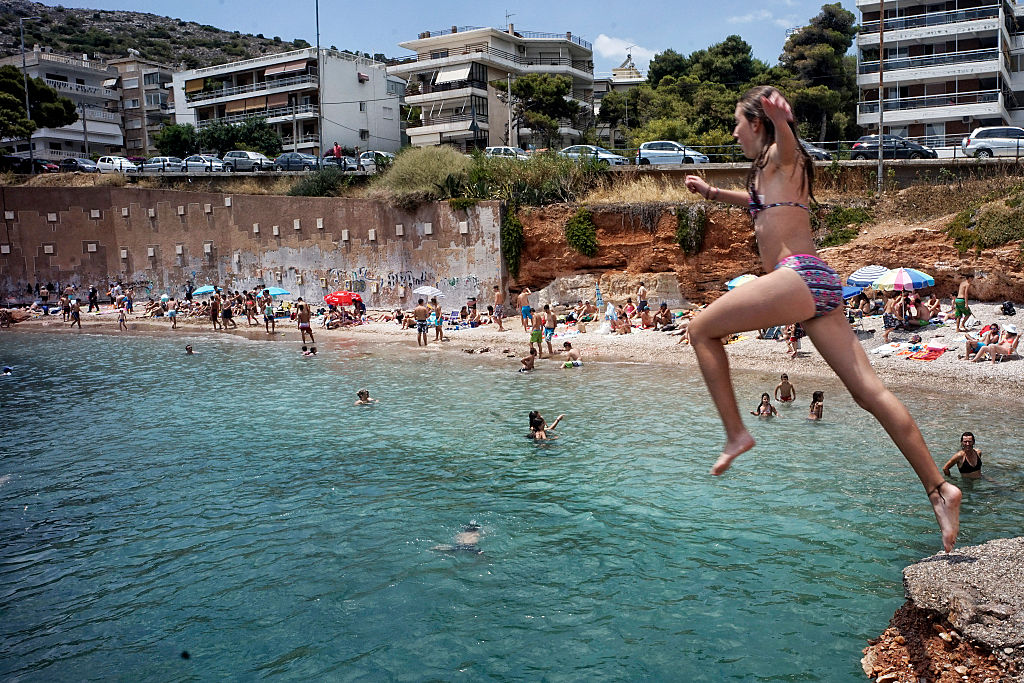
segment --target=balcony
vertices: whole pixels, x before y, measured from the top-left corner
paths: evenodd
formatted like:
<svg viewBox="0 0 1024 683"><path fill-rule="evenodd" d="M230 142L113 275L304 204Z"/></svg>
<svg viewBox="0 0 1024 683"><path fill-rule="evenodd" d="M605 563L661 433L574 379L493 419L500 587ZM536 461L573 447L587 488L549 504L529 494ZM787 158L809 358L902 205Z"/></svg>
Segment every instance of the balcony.
<svg viewBox="0 0 1024 683"><path fill-rule="evenodd" d="M910 69L996 60L1000 59L998 47L985 49L914 57L891 58L884 61L884 68L886 73L903 69ZM872 61L862 61L859 66L858 73L862 75L867 74L877 73L879 69L879 63L877 59Z"/></svg>
<svg viewBox="0 0 1024 683"><path fill-rule="evenodd" d="M288 152L288 148L296 144L296 142L300 145L319 144L319 136L316 133L300 135L297 140L293 137L282 137L282 145Z"/></svg>
<svg viewBox="0 0 1024 683"><path fill-rule="evenodd" d="M472 121L474 117L471 111L470 113L464 113L423 117L416 126L412 126L413 121L409 123L411 127L422 127ZM485 124L489 121L487 114L475 114L475 120L479 124Z"/></svg>
<svg viewBox="0 0 1024 683"><path fill-rule="evenodd" d="M191 94L186 94L186 101L190 103L204 101L222 97L263 91L281 87L289 87L302 86L307 84L315 85L319 82L316 74L303 74L286 78L263 81L245 85L228 87L220 89L198 91Z"/></svg>
<svg viewBox="0 0 1024 683"><path fill-rule="evenodd" d="M983 7L943 12L939 12L893 18L885 20L884 31L890 31L937 26L983 19L997 18L999 14L999 5L992 5ZM879 33L880 21L863 22L860 34L874 34Z"/></svg>
<svg viewBox="0 0 1024 683"><path fill-rule="evenodd" d="M45 83L56 90L61 94L72 94L89 96L116 100L121 98L118 91L99 86L93 86L82 84L68 82L46 78Z"/></svg>
<svg viewBox="0 0 1024 683"><path fill-rule="evenodd" d="M999 90L988 90L960 93L951 93L913 97L890 99L884 101L885 112L938 107L957 106L998 102L999 98ZM860 102L858 106L860 114L878 113L878 101L874 101Z"/></svg>
<svg viewBox="0 0 1024 683"><path fill-rule="evenodd" d="M592 50L592 43L569 33L555 33L531 31L515 31L514 36L526 39L561 40L567 40L588 50ZM451 35L490 28L481 26L463 26L433 31L426 31L419 34L418 39L423 39ZM503 33L508 33L507 29L500 29L494 28L493 30Z"/></svg>
<svg viewBox="0 0 1024 683"><path fill-rule="evenodd" d="M438 51L421 53L417 54L415 62L420 62L469 55L479 58L491 57L492 61L510 63L520 67L543 66L566 66L593 75L593 63L589 61L572 59L568 57L549 58L522 56L497 49L481 43L442 51L444 55L439 55Z"/></svg>
<svg viewBox="0 0 1024 683"><path fill-rule="evenodd" d="M319 105L305 105L278 107L269 109L255 110L197 121L197 128L201 129L215 123L236 124L255 117L270 119L277 117L298 118L304 118L319 115Z"/></svg>

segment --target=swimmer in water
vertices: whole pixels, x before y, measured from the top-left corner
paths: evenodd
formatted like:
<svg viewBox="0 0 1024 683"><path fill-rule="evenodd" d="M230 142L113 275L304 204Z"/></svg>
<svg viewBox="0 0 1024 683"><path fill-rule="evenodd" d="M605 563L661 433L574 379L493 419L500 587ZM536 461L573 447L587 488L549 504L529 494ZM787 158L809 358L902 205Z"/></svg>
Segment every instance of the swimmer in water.
<svg viewBox="0 0 1024 683"><path fill-rule="evenodd" d="M482 536L482 527L473 520L470 523L463 526L463 530L455 535L453 544L443 544L437 545L432 548L433 551L454 553L455 552L464 552L472 554L480 554L484 551L478 546Z"/></svg>
<svg viewBox="0 0 1024 683"><path fill-rule="evenodd" d="M823 407L823 391L814 391L812 395L812 400L810 404L808 419L810 420L819 421L822 419Z"/></svg>
<svg viewBox="0 0 1024 683"><path fill-rule="evenodd" d="M369 391L365 389L362 389L357 392L358 399L355 401L354 405L368 405L372 404L377 403L377 399L374 399L370 397Z"/></svg>
<svg viewBox="0 0 1024 683"><path fill-rule="evenodd" d="M185 350L186 355L194 355L193 349L193 345L186 345Z"/></svg>
<svg viewBox="0 0 1024 683"><path fill-rule="evenodd" d="M12 375L12 368L8 366L4 366L3 369L2 373L4 376L8 376Z"/></svg>
<svg viewBox="0 0 1024 683"><path fill-rule="evenodd" d="M769 394L766 392L761 395L761 401L755 409L749 414L764 418L774 417L778 415L777 409L771 404Z"/></svg>
<svg viewBox="0 0 1024 683"><path fill-rule="evenodd" d="M529 415L531 433L528 437L538 440L547 440L558 437L554 434L548 434L549 431L553 432L561 420L565 417L564 414L559 415L551 425L548 425L538 411L531 411Z"/></svg>

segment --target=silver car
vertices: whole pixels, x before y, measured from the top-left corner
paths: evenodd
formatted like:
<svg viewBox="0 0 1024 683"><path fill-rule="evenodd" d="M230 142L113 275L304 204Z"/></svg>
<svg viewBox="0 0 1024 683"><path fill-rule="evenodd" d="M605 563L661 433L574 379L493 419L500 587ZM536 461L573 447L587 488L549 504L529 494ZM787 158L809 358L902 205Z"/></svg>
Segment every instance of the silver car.
<svg viewBox="0 0 1024 683"><path fill-rule="evenodd" d="M709 162L709 158L704 154L675 141L649 141L641 144L637 154L637 165L662 164L700 164Z"/></svg>
<svg viewBox="0 0 1024 683"><path fill-rule="evenodd" d="M257 172L265 170L269 170L275 165L273 161L261 153L249 151L235 150L226 153L223 159L224 169L227 172L239 171L244 172Z"/></svg>
<svg viewBox="0 0 1024 683"><path fill-rule="evenodd" d="M183 162L181 158L170 156L157 156L146 160L140 165L140 170L145 173L180 172Z"/></svg>
<svg viewBox="0 0 1024 683"><path fill-rule="evenodd" d="M224 163L217 157L210 155L192 155L183 160L181 167L181 172L224 172Z"/></svg>
<svg viewBox="0 0 1024 683"><path fill-rule="evenodd" d="M631 161L627 158L613 153L601 147L590 145L576 145L565 148L558 152L559 155L565 157L577 160L584 159L593 159L599 163L611 165L629 165Z"/></svg>
<svg viewBox="0 0 1024 683"><path fill-rule="evenodd" d="M1011 156L1015 157L1024 156L1024 128L1003 126L999 127L985 127L977 128L967 137L962 140L961 146L964 155L979 158L986 158L996 156Z"/></svg>

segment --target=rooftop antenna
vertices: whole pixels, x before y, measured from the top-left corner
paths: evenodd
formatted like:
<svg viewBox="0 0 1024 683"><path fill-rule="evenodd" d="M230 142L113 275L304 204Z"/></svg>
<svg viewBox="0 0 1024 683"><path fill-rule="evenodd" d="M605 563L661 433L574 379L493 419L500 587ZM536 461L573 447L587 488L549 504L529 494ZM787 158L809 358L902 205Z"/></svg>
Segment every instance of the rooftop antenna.
<svg viewBox="0 0 1024 683"><path fill-rule="evenodd" d="M507 10L506 9L505 16L505 26L508 27L511 17L513 17L517 15L515 13L511 13Z"/></svg>

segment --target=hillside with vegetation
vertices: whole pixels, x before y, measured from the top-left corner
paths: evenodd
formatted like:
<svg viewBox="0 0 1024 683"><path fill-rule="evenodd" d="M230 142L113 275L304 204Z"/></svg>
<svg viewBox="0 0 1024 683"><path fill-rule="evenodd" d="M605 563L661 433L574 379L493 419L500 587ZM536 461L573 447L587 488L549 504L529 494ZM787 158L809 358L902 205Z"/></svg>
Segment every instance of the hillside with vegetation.
<svg viewBox="0 0 1024 683"><path fill-rule="evenodd" d="M59 5L52 6L26 0L0 0L0 55L5 56L20 53L19 17L38 16L42 18L24 22L26 50L35 44L68 54L87 54L92 58L108 59L129 56L129 50L137 51L142 58L176 67L193 68L230 62L307 47L311 44L302 38L285 39L280 36L269 37L224 30L190 21L141 12L66 8ZM386 61L385 55L374 55L381 61Z"/></svg>

